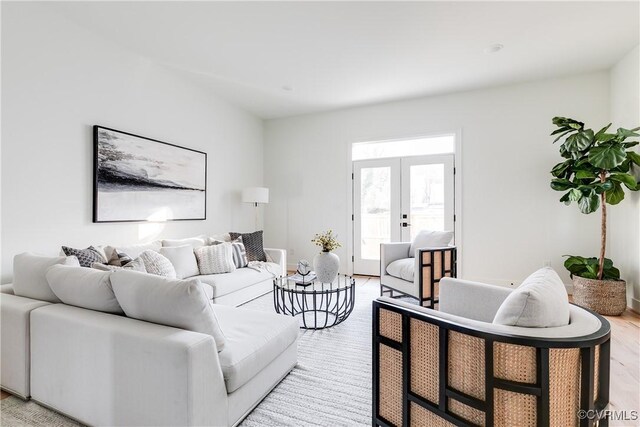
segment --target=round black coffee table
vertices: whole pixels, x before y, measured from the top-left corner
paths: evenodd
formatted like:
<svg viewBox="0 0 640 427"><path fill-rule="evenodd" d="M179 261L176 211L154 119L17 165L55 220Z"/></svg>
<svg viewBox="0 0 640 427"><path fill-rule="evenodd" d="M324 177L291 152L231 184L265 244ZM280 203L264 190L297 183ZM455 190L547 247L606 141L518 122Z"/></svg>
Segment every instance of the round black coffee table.
<svg viewBox="0 0 640 427"><path fill-rule="evenodd" d="M306 329L322 329L334 326L344 321L352 312L355 301L355 280L350 276L340 274L332 283L324 283L317 281L310 284L301 285L286 277L279 277L274 279L274 290L273 294L275 311L278 313L297 317L300 323L300 327Z"/></svg>

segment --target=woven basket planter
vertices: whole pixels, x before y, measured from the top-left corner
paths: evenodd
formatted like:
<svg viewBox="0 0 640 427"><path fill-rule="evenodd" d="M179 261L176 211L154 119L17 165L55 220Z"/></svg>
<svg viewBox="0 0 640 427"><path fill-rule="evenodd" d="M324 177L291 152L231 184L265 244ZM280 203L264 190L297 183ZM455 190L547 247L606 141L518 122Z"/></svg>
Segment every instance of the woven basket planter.
<svg viewBox="0 0 640 427"><path fill-rule="evenodd" d="M573 300L578 305L594 311L602 315L619 316L626 310L626 282L622 280L600 280L583 278L578 276L573 276Z"/></svg>

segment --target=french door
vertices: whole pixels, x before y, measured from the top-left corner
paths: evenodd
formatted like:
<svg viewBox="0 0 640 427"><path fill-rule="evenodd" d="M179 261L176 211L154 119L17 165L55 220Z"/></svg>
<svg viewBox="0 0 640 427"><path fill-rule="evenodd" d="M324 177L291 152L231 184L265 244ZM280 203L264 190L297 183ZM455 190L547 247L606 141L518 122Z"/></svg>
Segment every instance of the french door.
<svg viewBox="0 0 640 427"><path fill-rule="evenodd" d="M454 230L454 154L434 155L354 161L353 165L354 227L354 274L379 275L380 243L411 241L420 230Z"/></svg>

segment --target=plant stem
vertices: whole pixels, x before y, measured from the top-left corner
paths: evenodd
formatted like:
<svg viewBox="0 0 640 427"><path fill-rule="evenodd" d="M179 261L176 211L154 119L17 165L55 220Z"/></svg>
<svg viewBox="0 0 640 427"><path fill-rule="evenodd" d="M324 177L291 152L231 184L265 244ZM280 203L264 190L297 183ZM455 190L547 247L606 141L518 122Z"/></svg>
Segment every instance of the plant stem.
<svg viewBox="0 0 640 427"><path fill-rule="evenodd" d="M601 193L601 207L602 211L601 216L601 245L599 263L598 276L598 280L602 280L603 274L605 253L606 247L606 220L607 216L606 207L606 192ZM606 175L605 171L601 171L600 176L600 180L604 183L606 179Z"/></svg>

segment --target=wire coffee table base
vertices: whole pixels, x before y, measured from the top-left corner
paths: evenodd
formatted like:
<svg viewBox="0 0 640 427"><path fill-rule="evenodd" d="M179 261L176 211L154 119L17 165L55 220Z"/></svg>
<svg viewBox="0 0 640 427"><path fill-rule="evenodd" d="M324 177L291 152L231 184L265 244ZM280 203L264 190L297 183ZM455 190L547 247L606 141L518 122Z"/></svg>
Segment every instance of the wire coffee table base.
<svg viewBox="0 0 640 427"><path fill-rule="evenodd" d="M301 328L318 330L334 326L344 321L352 312L355 301L355 281L351 276L340 275L331 283L322 283L318 282L307 285L298 285L285 277L274 278L274 308L277 313L297 317Z"/></svg>

